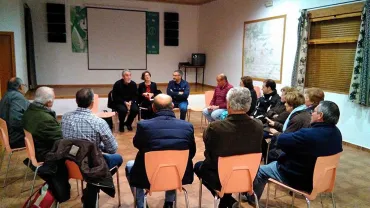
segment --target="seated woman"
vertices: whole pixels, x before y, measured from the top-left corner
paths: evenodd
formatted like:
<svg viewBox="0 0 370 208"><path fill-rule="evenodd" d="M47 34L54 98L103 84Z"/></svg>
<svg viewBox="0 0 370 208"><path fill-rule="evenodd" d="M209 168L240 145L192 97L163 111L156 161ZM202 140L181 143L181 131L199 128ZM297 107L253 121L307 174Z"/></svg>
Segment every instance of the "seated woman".
<svg viewBox="0 0 370 208"><path fill-rule="evenodd" d="M242 78L241 76L240 87L244 87L248 88L251 94L251 96L252 100L250 110L246 113L250 116L253 111L255 110L256 106L257 98L257 94L255 90L254 91L253 81L252 77L248 76L243 76Z"/></svg>
<svg viewBox="0 0 370 208"><path fill-rule="evenodd" d="M310 127L311 117L310 113L306 109L305 100L303 94L296 92L290 92L285 95L286 104L285 102L286 111L290 113L287 119L283 124L279 124L272 121L268 124L276 128L270 128L269 130L272 137L270 148L268 161L271 162L276 160L280 156L282 152L276 145L278 136L282 133L294 132L302 128L306 128Z"/></svg>
<svg viewBox="0 0 370 208"><path fill-rule="evenodd" d="M143 71L141 78L145 82L140 83L138 89L139 97L138 101L141 108L146 108L146 110L142 110L141 117L143 119L149 119L153 117L152 102L151 100L158 94L157 86L156 83L151 81L151 74L149 71L145 71L144 73Z"/></svg>
<svg viewBox="0 0 370 208"><path fill-rule="evenodd" d="M312 113L314 109L318 106L320 102L324 100L324 94L323 90L322 90L318 88L309 88L304 91L305 103L305 104L307 108L306 110L310 113Z"/></svg>

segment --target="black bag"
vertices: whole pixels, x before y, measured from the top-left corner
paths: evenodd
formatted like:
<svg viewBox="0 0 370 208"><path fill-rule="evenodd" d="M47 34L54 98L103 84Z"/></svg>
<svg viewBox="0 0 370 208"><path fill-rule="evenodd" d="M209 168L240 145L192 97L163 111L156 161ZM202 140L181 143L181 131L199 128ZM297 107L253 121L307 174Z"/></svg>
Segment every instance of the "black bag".
<svg viewBox="0 0 370 208"><path fill-rule="evenodd" d="M109 118L103 118L107 123L110 129L113 130L113 121L112 117L107 117Z"/></svg>
<svg viewBox="0 0 370 208"><path fill-rule="evenodd" d="M112 109L112 111L115 111L115 106L113 98L113 94L111 90L108 95L108 100L107 107Z"/></svg>

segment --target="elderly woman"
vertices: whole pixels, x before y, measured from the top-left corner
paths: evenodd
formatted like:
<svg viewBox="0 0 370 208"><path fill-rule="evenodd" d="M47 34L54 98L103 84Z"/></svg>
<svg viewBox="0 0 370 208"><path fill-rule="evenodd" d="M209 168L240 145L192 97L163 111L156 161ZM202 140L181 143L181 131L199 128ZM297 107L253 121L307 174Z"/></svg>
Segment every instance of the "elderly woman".
<svg viewBox="0 0 370 208"><path fill-rule="evenodd" d="M139 99L138 101L140 105L140 107L145 108L147 109L143 110L142 109L141 118L144 119L149 119L153 117L152 103L151 101L158 93L157 87L156 83L151 81L151 73L148 71L144 71L142 74L141 79L145 81L141 83L140 82L138 89Z"/></svg>
<svg viewBox="0 0 370 208"><path fill-rule="evenodd" d="M269 160L270 162L277 159L280 154L281 154L281 150L277 149L276 144L276 139L282 132L284 133L293 132L297 131L302 128L307 128L310 126L311 118L310 113L306 109L306 105L304 105L305 101L303 94L296 92L290 92L285 95L286 104L285 102L286 111L290 113L287 119L283 124L272 121L268 122L271 127L269 130L272 138L269 155Z"/></svg>
<svg viewBox="0 0 370 208"><path fill-rule="evenodd" d="M318 106L320 102L324 100L324 94L323 90L322 90L318 88L309 88L304 91L305 104L307 108L306 110L312 113L313 110Z"/></svg>

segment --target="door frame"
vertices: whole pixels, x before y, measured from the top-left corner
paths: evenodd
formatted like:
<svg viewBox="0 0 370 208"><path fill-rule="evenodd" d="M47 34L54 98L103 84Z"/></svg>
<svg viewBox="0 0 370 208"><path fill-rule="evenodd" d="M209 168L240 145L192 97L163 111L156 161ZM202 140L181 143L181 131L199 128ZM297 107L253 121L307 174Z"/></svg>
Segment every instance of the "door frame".
<svg viewBox="0 0 370 208"><path fill-rule="evenodd" d="M0 35L10 36L11 42L12 58L12 67L11 76L14 77L16 76L16 68L15 53L14 36L14 32L2 31L0 31Z"/></svg>

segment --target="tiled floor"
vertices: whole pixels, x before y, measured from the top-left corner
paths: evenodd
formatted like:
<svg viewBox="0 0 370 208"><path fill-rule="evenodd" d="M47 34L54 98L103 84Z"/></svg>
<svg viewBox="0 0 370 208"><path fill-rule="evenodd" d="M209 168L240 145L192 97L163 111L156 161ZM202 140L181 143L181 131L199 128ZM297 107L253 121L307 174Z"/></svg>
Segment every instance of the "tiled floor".
<svg viewBox="0 0 370 208"><path fill-rule="evenodd" d="M338 208L370 208L370 154L345 146L341 159L337 175L335 190L335 195ZM21 207L26 199L28 192L20 192L22 180L18 180L7 187L4 199L4 189L0 187L1 200L0 207ZM119 153L123 155L125 162L134 159L137 151L132 144L133 132L118 133L116 137L119 144ZM191 120L195 128L195 135L197 146L197 153L194 159L194 162L204 159L203 153L204 147L200 125L200 113L192 113ZM124 167L121 167L119 175L121 188L122 207L133 207L133 199L125 175ZM290 207L291 198L286 191L277 190L278 199L273 199L274 188L272 186L269 207ZM186 186L189 194L190 207L194 208L198 207L199 181L195 176L194 184ZM16 153L13 158L11 168L19 168L16 170L11 170L10 179L11 181L19 178L23 178L24 166L15 164L17 156L22 160L25 158L25 153ZM76 182L71 179L72 192L71 199L67 202L63 203L61 207L81 207L80 198L77 194L76 189ZM155 193L148 197L149 206L154 208L163 206L164 193ZM100 197L100 207L110 208L118 206L117 198L111 198L101 192ZM203 194L202 207L213 207L213 198L207 189L203 188ZM183 193L178 193L178 207L182 208L185 207L185 201ZM297 197L295 201L295 207L307 207L303 198ZM323 197L324 207L331 207L331 199L328 197ZM318 198L312 202L312 207L321 207L320 198ZM2 185L4 175L5 163L1 169L0 181ZM266 190L260 202L263 208L264 207L266 196ZM243 202L242 207L251 207ZM29 188L30 183L28 182L25 187ZM41 184L42 180L38 180L36 183Z"/></svg>

